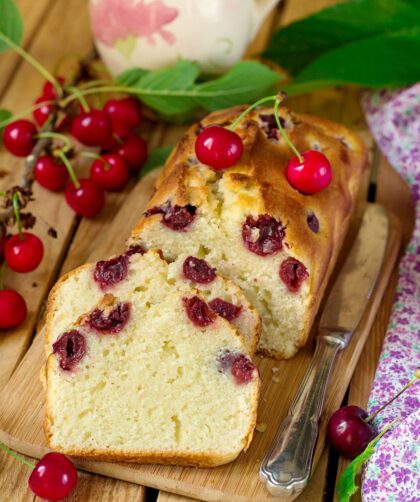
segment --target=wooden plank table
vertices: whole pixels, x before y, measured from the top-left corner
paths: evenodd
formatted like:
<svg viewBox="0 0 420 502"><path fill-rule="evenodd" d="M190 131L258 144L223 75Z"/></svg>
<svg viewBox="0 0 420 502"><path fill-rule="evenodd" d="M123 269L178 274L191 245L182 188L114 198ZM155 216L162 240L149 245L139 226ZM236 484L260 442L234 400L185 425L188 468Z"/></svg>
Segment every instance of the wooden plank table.
<svg viewBox="0 0 420 502"><path fill-rule="evenodd" d="M29 314L27 321L18 329L0 336L0 386L4 385L27 350L37 326L42 320L42 307L50 286L58 276L89 259L107 255L106 229L118 209L123 206L125 197L135 186L134 180L124 192L107 197L107 206L99 217L93 220L76 220L64 201L62 195L47 193L38 187L34 188L37 201L30 207L39 218L35 230L44 241L47 253L42 265L36 272L27 275L7 274L5 280L7 285L23 292L28 302ZM86 0L71 0L56 2L52 0L17 0L26 24L23 46L50 70L67 53L86 55L92 48L88 23L87 4ZM371 144L359 105L359 90L346 88L324 91L291 100L290 104L295 110L309 112L336 120L365 133L365 139ZM13 53L0 55L0 94L1 106L16 112L30 106L39 93L43 82L42 77ZM160 502L181 502L187 499L157 492L124 482L89 474L81 473L79 485L68 501L136 501L155 500L157 496ZM365 404L388 320L396 283L395 273L378 315L370 339L357 367L349 393L351 403ZM409 203L402 204L399 200L408 200L405 186L384 162L379 168L377 200L400 214L406 222L405 237L409 235L413 219L412 208ZM3 501L37 500L27 488L28 468L2 452L0 456L0 484ZM249 52L257 52L265 43L274 26L288 23L336 2L336 0L289 1L268 19ZM325 451L308 488L300 500L315 501L332 500L336 475L342 468L335 457ZM183 126L168 126L146 123L143 129L151 150L158 145L174 145L184 130ZM21 177L22 161L0 150L0 189L11 186ZM51 226L58 230L58 238L54 240L46 234Z"/></svg>

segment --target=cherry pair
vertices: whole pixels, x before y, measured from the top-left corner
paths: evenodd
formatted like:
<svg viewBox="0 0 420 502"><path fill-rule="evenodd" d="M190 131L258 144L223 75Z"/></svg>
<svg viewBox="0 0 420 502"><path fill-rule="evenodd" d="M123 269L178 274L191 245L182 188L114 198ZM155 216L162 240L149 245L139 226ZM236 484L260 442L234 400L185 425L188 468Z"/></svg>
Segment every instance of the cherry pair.
<svg viewBox="0 0 420 502"><path fill-rule="evenodd" d="M314 194L323 190L330 184L332 177L332 171L331 166L326 156L317 150L309 150L302 153L298 152L287 136L282 126L278 113L279 98L275 96L260 100L249 107L227 128L217 125L211 125L205 128L198 134L195 145L195 151L199 161L211 167L217 171L232 167L239 162L243 152L243 143L241 138L234 130L241 120L253 109L260 104L270 100L275 100L274 113L278 128L283 137L295 154L289 161L286 168L286 177L291 186L306 195Z"/></svg>

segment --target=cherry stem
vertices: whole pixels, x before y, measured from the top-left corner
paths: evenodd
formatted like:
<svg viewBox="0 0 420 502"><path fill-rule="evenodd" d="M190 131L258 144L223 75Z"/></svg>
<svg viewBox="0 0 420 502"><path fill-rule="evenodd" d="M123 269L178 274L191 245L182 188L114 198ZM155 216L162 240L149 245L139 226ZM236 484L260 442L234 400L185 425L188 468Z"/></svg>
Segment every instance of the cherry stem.
<svg viewBox="0 0 420 502"><path fill-rule="evenodd" d="M59 98L62 94L62 88L58 81L54 77L49 71L28 53L22 48L17 44L16 44L8 37L3 33L0 32L0 39L16 52L24 59L30 64L47 80L51 82L55 89Z"/></svg>
<svg viewBox="0 0 420 502"><path fill-rule="evenodd" d="M302 156L287 135L284 129L281 124L278 111L280 103L280 99L276 99L274 107L274 114L277 125L280 132L283 138L298 158L301 164L304 160Z"/></svg>
<svg viewBox="0 0 420 502"><path fill-rule="evenodd" d="M44 131L46 132L41 132L36 135L37 138L60 139L64 144L64 151L69 151L72 147L73 146L69 138L66 136L62 134L56 132L50 131Z"/></svg>
<svg viewBox="0 0 420 502"><path fill-rule="evenodd" d="M399 418L397 418L393 420L393 421L383 428L373 440L375 443L390 429L399 421Z"/></svg>
<svg viewBox="0 0 420 502"><path fill-rule="evenodd" d="M16 223L18 228L19 238L21 241L23 240L22 227L20 215L20 211L19 196L17 192L16 191L13 195L12 200L14 214Z"/></svg>
<svg viewBox="0 0 420 502"><path fill-rule="evenodd" d="M28 461L24 458L9 448L2 442L0 440L0 448L24 464L32 468L33 469L35 469L36 465L31 462Z"/></svg>
<svg viewBox="0 0 420 502"><path fill-rule="evenodd" d="M365 422L369 422L375 418L383 409L389 405L394 401L412 385L419 377L416 371L416 373L408 383L392 398L374 412L365 419Z"/></svg>
<svg viewBox="0 0 420 502"><path fill-rule="evenodd" d="M102 80L98 79L97 80L93 80L86 82L83 83L78 86L78 89L83 90L94 87L98 85L108 85L110 82L106 80Z"/></svg>
<svg viewBox="0 0 420 502"><path fill-rule="evenodd" d="M102 162L105 164L105 171L109 171L111 169L111 165L107 162L105 160L102 156L94 152L82 152L78 154L82 157L89 158L90 158L101 161Z"/></svg>
<svg viewBox="0 0 420 502"><path fill-rule="evenodd" d="M84 97L80 90L75 86L68 86L67 89L72 92L75 97L80 101L83 111L86 113L90 111L90 107L87 101Z"/></svg>
<svg viewBox="0 0 420 502"><path fill-rule="evenodd" d="M4 275L5 271L7 267L7 263L8 262L4 261L1 266L0 269L0 290L3 290L4 288L4 281L3 283Z"/></svg>
<svg viewBox="0 0 420 502"><path fill-rule="evenodd" d="M271 96L263 98L262 98L251 105L235 119L233 123L228 127L228 129L233 131L248 113L249 113L254 109L264 103L271 101L275 101L277 97L278 96Z"/></svg>
<svg viewBox="0 0 420 502"><path fill-rule="evenodd" d="M60 151L56 152L56 154L61 160L67 169L67 170L72 181L75 187L78 189L80 188L80 184L78 180L72 165L71 164L69 160L65 154L61 149Z"/></svg>
<svg viewBox="0 0 420 502"><path fill-rule="evenodd" d="M12 122L23 117L25 117L30 114L34 111L38 109L42 106L46 104L55 104L55 101L50 100L46 100L27 108L21 112L17 113L5 120L0 122L0 129Z"/></svg>

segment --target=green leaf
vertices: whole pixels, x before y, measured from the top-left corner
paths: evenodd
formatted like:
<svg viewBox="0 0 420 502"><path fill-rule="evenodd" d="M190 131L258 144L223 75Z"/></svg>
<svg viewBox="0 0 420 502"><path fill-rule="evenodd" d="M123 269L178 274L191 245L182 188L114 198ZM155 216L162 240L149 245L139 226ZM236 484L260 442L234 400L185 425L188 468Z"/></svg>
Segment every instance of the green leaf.
<svg viewBox="0 0 420 502"><path fill-rule="evenodd" d="M352 495L353 495L360 489L356 484L356 477L367 460L371 457L374 452L374 448L376 444L385 433L395 424L397 420L395 420L389 424L370 442L362 453L353 459L343 472L338 481L337 488L337 494L338 502L349 502Z"/></svg>
<svg viewBox="0 0 420 502"><path fill-rule="evenodd" d="M118 85L131 86L135 86L144 75L149 71L141 68L133 68L124 71L116 77L116 82Z"/></svg>
<svg viewBox="0 0 420 502"><path fill-rule="evenodd" d="M138 90L142 100L145 104L165 115L174 115L187 113L194 109L196 105L192 96L189 96L189 91L192 91L200 70L198 64L182 60L173 66L168 68L149 72L141 77L134 87Z"/></svg>
<svg viewBox="0 0 420 502"><path fill-rule="evenodd" d="M0 0L0 53L11 48L2 37L6 37L19 46L23 33L23 22L20 13L13 0Z"/></svg>
<svg viewBox="0 0 420 502"><path fill-rule="evenodd" d="M6 109L0 108L0 123L2 123L10 119L13 115L10 111ZM0 134L1 134L5 126L0 126Z"/></svg>
<svg viewBox="0 0 420 502"><path fill-rule="evenodd" d="M348 44L377 37L381 35L389 35L404 28L418 27L420 23L420 3L416 0L355 0L335 5L289 25L279 31L274 35L270 45L265 53L265 57L274 61L295 75L299 73L314 60L331 51L335 51ZM376 58L374 66L378 69L386 60ZM364 57L363 53L358 52L359 57ZM418 61L418 52L414 59Z"/></svg>
<svg viewBox="0 0 420 502"><path fill-rule="evenodd" d="M118 82L132 90L143 102L166 118L180 120L193 116L196 111L202 109L209 111L254 101L263 96L284 76L280 73L276 72L264 65L255 61L241 61L231 68L225 75L209 81L198 83L199 67L194 63L187 61L180 61L176 65L162 70L152 71L142 74L143 70L138 69L128 70L118 77Z"/></svg>
<svg viewBox="0 0 420 502"><path fill-rule="evenodd" d="M374 88L388 86L400 86L414 83L420 80L420 26L401 30L397 32L386 34L352 43L335 50L330 51L317 59L303 69L292 83L291 87L304 83L309 83L314 88L346 83L355 84Z"/></svg>
<svg viewBox="0 0 420 502"><path fill-rule="evenodd" d="M252 103L269 91L284 75L275 72L266 66L254 61L242 61L237 63L233 68L224 75L214 80L197 85L195 88L197 95L196 101L204 108L210 111L246 103Z"/></svg>
<svg viewBox="0 0 420 502"><path fill-rule="evenodd" d="M142 168L140 173L141 177L143 177L150 172L155 169L164 165L166 161L173 149L173 147L169 146L164 146L155 149L150 153L146 162Z"/></svg>

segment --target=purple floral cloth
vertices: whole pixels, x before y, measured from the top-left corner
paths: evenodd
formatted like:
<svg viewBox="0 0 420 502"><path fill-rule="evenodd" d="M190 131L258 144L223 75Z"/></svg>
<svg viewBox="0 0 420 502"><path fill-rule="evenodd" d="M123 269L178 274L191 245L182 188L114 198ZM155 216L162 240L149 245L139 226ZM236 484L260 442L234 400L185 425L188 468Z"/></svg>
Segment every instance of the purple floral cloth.
<svg viewBox="0 0 420 502"><path fill-rule="evenodd" d="M362 101L368 124L379 146L392 165L410 186L416 210L415 226L412 238L400 264L398 285L388 328L385 338L368 404L368 412L372 413L396 394L413 376L416 369L420 367L420 227L419 212L420 190L420 83L401 91L391 91L369 92L364 95ZM379 430L396 418L402 419L379 442L376 450L365 468L362 486L363 502L420 502L420 386L418 381L399 398L377 415L375 424Z"/></svg>

